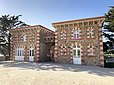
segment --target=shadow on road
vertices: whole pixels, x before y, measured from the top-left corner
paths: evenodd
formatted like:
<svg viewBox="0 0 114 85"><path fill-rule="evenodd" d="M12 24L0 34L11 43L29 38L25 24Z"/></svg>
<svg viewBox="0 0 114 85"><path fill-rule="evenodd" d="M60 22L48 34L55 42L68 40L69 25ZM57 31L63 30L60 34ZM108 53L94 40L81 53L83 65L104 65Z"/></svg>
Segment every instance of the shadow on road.
<svg viewBox="0 0 114 85"><path fill-rule="evenodd" d="M95 74L101 76L110 76L114 77L114 67L113 69L109 68L105 68L96 66L87 66L79 65L65 64L51 63L36 63L24 62L8 61L10 62L4 61L0 61L0 65L2 65L6 68L11 67L15 67L23 70L24 69L38 70L37 71L43 70L50 71L50 70L57 71L64 71L79 72L88 72L90 74Z"/></svg>

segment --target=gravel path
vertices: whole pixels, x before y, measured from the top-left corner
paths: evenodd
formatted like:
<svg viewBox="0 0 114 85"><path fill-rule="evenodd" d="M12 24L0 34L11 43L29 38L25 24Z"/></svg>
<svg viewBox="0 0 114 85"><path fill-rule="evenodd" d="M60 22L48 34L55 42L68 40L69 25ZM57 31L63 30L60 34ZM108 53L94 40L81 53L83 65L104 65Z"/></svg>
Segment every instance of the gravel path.
<svg viewBox="0 0 114 85"><path fill-rule="evenodd" d="M45 63L37 63L19 62L1 62L0 60L0 85L114 85L114 69L105 68L94 66L89 66L75 65L63 64Z"/></svg>

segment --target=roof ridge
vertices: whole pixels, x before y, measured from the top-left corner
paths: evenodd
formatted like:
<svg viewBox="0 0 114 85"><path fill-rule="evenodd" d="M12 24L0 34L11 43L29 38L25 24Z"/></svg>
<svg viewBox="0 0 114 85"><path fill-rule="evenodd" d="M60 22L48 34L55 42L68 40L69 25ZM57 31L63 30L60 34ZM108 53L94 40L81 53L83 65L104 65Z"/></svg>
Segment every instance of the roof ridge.
<svg viewBox="0 0 114 85"><path fill-rule="evenodd" d="M52 23L52 25L55 24L59 24L72 22L78 21L89 20L94 19L105 18L105 16L98 16L98 17L86 18L79 19L73 20L64 21Z"/></svg>
<svg viewBox="0 0 114 85"><path fill-rule="evenodd" d="M35 25L31 26L28 26L16 28L9 29L12 30L17 30L21 29L19 30L26 28L26 29L29 28L37 27L41 27L47 30L54 32L55 31L53 31L48 28L41 25Z"/></svg>

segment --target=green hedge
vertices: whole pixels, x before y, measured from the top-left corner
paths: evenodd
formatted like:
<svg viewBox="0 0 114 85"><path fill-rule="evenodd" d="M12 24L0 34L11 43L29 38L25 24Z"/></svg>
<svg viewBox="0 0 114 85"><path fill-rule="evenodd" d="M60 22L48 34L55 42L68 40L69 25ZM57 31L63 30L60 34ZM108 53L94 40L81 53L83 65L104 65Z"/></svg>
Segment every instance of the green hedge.
<svg viewBox="0 0 114 85"><path fill-rule="evenodd" d="M110 68L114 68L114 63L107 63L106 60L109 59L114 59L114 54L104 54L104 67Z"/></svg>
<svg viewBox="0 0 114 85"><path fill-rule="evenodd" d="M110 68L114 68L114 63L104 63L104 67Z"/></svg>

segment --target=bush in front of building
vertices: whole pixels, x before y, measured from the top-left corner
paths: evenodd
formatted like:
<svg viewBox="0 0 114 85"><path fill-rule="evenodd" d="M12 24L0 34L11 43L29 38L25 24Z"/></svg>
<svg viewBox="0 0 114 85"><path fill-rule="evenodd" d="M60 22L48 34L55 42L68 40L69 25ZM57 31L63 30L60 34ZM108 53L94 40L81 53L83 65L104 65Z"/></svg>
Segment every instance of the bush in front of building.
<svg viewBox="0 0 114 85"><path fill-rule="evenodd" d="M114 54L104 54L104 67L109 68L114 68Z"/></svg>

